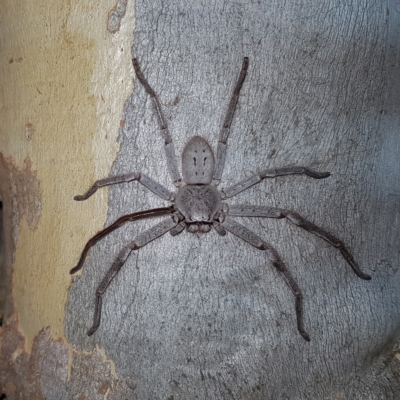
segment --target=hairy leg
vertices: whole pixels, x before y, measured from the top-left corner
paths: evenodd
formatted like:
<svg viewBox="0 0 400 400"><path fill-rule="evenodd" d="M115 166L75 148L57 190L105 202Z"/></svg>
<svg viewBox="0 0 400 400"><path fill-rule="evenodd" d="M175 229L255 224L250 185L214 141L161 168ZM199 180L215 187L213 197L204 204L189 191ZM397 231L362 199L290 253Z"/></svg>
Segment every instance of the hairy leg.
<svg viewBox="0 0 400 400"><path fill-rule="evenodd" d="M222 190L222 198L224 199L232 197L254 185L259 183L266 178L275 178L280 176L293 175L306 175L315 179L322 179L326 178L330 176L330 172L319 172L306 167L284 167L280 168L271 170L264 170L257 173L251 176L240 181L232 186Z"/></svg>
<svg viewBox="0 0 400 400"><path fill-rule="evenodd" d="M232 216L247 217L281 218L286 218L293 224L300 227L317 236L323 239L341 252L343 257L351 267L358 277L365 280L369 280L372 278L363 272L361 270L351 254L345 246L343 242L323 229L313 224L305 219L297 213L290 211L272 207L262 206L254 206L248 205L244 206L238 205L233 206L229 206L228 215Z"/></svg>
<svg viewBox="0 0 400 400"><path fill-rule="evenodd" d="M93 335L98 328L100 324L102 304L102 297L111 282L118 273L133 250L137 250L145 246L150 242L158 238L176 227L177 223L174 219L170 218L161 222L140 234L129 244L122 249L104 278L96 290L96 298L94 319L92 327L88 331L88 336Z"/></svg>
<svg viewBox="0 0 400 400"><path fill-rule="evenodd" d="M243 61L242 68L231 98L222 128L220 133L217 150L217 155L214 175L213 178L213 184L218 185L221 179L225 163L226 154L227 150L227 142L231 127L232 122L236 108L237 103L239 98L240 91L244 82L246 76L249 63L249 60L246 56Z"/></svg>
<svg viewBox="0 0 400 400"><path fill-rule="evenodd" d="M306 341L310 341L310 337L304 328L302 309L302 303L303 297L300 289L290 272L284 264L276 250L257 235L242 225L227 217L221 224L223 228L260 250L264 251L272 264L283 276L291 290L295 298L295 306L298 330L301 335Z"/></svg>
<svg viewBox="0 0 400 400"><path fill-rule="evenodd" d="M181 181L181 177L177 165L175 155L175 150L170 132L169 133L167 122L162 110L161 105L158 99L157 95L148 82L141 70L138 62L136 58L132 60L136 75L138 79L148 94L150 95L157 117L161 133L164 139L165 143L165 150L167 161L168 168L173 181L176 186L180 186Z"/></svg>
<svg viewBox="0 0 400 400"><path fill-rule="evenodd" d="M160 197L168 201L172 201L173 195L170 191L160 184L152 179L141 173L137 172L138 173L133 173L110 177L104 179L98 180L92 185L84 195L78 195L73 198L77 201L82 201L87 199L91 196L96 192L98 188L111 185L116 184L134 181L136 180L149 189L155 194Z"/></svg>
<svg viewBox="0 0 400 400"><path fill-rule="evenodd" d="M127 222L135 221L141 219L155 217L174 213L174 209L171 205L171 207L159 208L134 213L126 215L121 217L111 225L103 230L99 232L88 241L83 250L80 258L76 266L70 270L70 274L73 274L77 272L82 268L88 252L91 247L104 237L113 231L117 229L123 225Z"/></svg>

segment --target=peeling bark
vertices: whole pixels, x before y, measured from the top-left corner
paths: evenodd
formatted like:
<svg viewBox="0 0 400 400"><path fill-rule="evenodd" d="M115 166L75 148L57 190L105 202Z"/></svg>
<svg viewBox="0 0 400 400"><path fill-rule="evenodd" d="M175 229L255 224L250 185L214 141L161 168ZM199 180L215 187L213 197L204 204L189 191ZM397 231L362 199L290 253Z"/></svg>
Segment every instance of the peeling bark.
<svg viewBox="0 0 400 400"><path fill-rule="evenodd" d="M50 328L45 328L39 333L35 339L31 354L26 353L24 349L24 339L17 329L18 324L17 317L14 315L0 332L1 344L0 365L8 367L0 369L0 391L6 395L8 399L22 400L29 399L63 399L66 393L68 373L68 348L63 342L51 340L50 332Z"/></svg>
<svg viewBox="0 0 400 400"><path fill-rule="evenodd" d="M113 363L105 357L104 351L97 346L92 352L80 352L72 350L70 373L68 373L69 363L69 349L62 340L55 341L51 339L50 327L44 328L35 338L31 354L26 353L24 349L25 338L19 333L17 315L9 318L6 326L0 328L0 390L0 394L6 394L8 400L83 400L122 399L125 393L132 393L133 389L129 387L130 382L121 382L116 375Z"/></svg>
<svg viewBox="0 0 400 400"><path fill-rule="evenodd" d="M22 217L26 217L29 227L33 230L37 229L41 212L41 204L40 185L37 179L36 174L31 168L31 162L29 158L25 159L23 168L18 168L13 161L11 157L4 157L0 151L0 196L3 206L3 216L4 252L3 257L5 268L3 287L5 288L6 298L5 308L2 315L4 320L13 313L12 297L10 292L12 277L12 269L15 259L15 249L17 244L19 229L19 224Z"/></svg>
<svg viewBox="0 0 400 400"><path fill-rule="evenodd" d="M126 8L127 2L129 0L118 0L118 1L115 7L109 12L108 21L108 26L107 28L109 32L113 34L115 33L120 29L121 21L124 16L126 12Z"/></svg>

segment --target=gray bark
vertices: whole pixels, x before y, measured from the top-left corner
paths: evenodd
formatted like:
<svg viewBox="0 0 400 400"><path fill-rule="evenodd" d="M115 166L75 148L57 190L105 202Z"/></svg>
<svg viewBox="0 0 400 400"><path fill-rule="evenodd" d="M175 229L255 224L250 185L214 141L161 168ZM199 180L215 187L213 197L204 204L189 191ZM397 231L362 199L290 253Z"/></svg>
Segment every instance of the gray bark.
<svg viewBox="0 0 400 400"><path fill-rule="evenodd" d="M244 218L239 221L276 248L304 294L304 325L312 340L308 343L297 333L293 296L277 271L268 262L263 253L230 234L222 238L214 231L201 236L185 232L175 237L166 235L132 254L104 295L101 328L90 338L86 336L94 314L95 290L123 246L159 220L141 221L116 231L93 247L80 277L76 278L70 290L65 325L69 342L79 350L92 350L97 342L115 363L120 389L110 392L108 399L353 399L399 399L399 362L391 355L399 334L400 319L399 184L400 24L399 9L394 0L385 2L361 0L331 2L326 0L245 2L137 0L134 51L146 76L158 95L179 155L192 135L204 136L216 152L217 138L244 55L250 58L249 72L241 93L231 131L225 168L219 188L224 188L262 169L299 165L333 174L327 179L315 180L305 176L290 176L267 180L227 201L231 204L256 204L292 210L343 240L364 271L372 276L371 282L359 280L337 250L319 238L283 220ZM120 136L121 150L110 174L115 175L141 171L175 192L167 167L162 140L149 97L137 81L134 92L126 102ZM123 214L168 205L143 186L134 181L110 187L108 226Z"/></svg>

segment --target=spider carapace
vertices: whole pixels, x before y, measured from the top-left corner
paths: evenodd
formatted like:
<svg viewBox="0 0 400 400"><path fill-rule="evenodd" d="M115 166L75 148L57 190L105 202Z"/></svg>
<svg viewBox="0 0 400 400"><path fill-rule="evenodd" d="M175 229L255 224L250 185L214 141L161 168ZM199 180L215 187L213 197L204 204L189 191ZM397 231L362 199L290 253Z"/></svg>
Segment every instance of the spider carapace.
<svg viewBox="0 0 400 400"><path fill-rule="evenodd" d="M182 179L177 166L174 145L158 97L143 74L137 60L133 58L133 64L137 77L152 100L157 117L161 134L165 143L165 151L169 173L177 189L175 194L151 178L140 172L111 177L96 181L84 195L74 197L76 201L86 200L100 187L126 182L137 181L157 195L170 203L170 207L158 208L125 215L90 239L84 248L77 266L70 271L72 275L82 268L89 249L102 238L129 221L166 215L164 220L140 234L130 243L123 247L96 291L94 323L88 332L89 337L97 330L100 324L102 296L131 253L145 246L150 242L169 232L173 237L186 229L189 233L208 233L213 227L221 236L229 232L258 249L264 251L271 264L283 275L294 296L298 331L305 340L310 341L309 336L303 326L302 295L301 290L275 249L256 234L236 221L235 217L285 218L290 222L321 238L339 250L344 258L359 278L369 280L370 276L362 272L353 257L342 242L334 236L303 218L296 212L268 206L242 205L228 205L225 200L232 197L267 178L275 178L280 176L302 174L319 180L330 176L329 172L318 172L306 167L286 167L263 170L223 190L217 188L221 180L227 151L227 143L240 91L247 73L249 62L247 56L243 61L242 68L231 98L219 137L216 156L206 140L198 136L191 138L185 147L182 156Z"/></svg>

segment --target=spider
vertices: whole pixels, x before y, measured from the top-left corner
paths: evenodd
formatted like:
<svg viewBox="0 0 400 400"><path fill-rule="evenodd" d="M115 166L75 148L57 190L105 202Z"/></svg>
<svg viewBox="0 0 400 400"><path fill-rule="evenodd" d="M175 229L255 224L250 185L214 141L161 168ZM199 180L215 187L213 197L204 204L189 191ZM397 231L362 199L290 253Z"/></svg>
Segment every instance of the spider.
<svg viewBox="0 0 400 400"><path fill-rule="evenodd" d="M89 249L101 239L127 222L141 219L169 215L163 221L141 233L130 243L123 247L97 289L93 326L87 331L88 336L94 335L100 324L102 301L102 296L131 253L145 246L150 242L169 232L173 236L180 234L185 228L190 233L208 233L213 227L221 237L229 232L265 253L272 264L282 275L294 295L298 331L306 341L310 340L308 333L304 330L302 304L303 297L300 288L275 249L256 234L237 222L232 217L286 218L293 224L325 240L339 251L358 277L365 280L371 280L370 276L362 272L343 242L326 231L306 220L295 212L283 209L265 206L245 205L229 205L222 201L232 197L267 178L274 178L287 175L299 175L303 174L315 179L323 179L330 176L330 172L318 172L306 167L287 167L263 170L223 190L217 190L224 168L229 134L240 92L246 76L250 60L245 56L236 85L232 94L219 139L216 157L211 147L204 138L197 136L192 137L185 146L182 155L182 179L177 166L174 145L158 97L141 71L138 61L133 57L133 66L138 79L151 99L157 116L160 131L165 143L165 151L169 173L178 191L173 193L151 178L140 172L110 177L96 181L85 194L73 197L77 201L86 200L101 187L126 182L137 181L149 189L156 195L171 203L170 207L157 208L133 213L121 217L108 227L98 233L89 240L83 250L78 263L69 273L74 274L82 268Z"/></svg>

